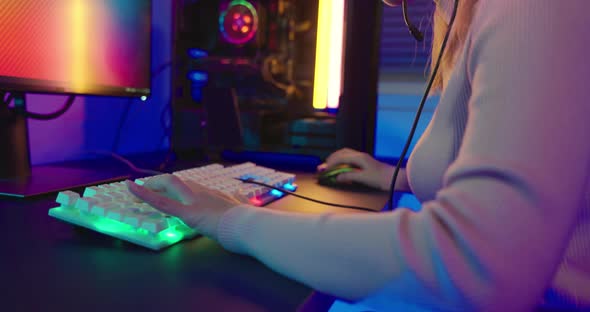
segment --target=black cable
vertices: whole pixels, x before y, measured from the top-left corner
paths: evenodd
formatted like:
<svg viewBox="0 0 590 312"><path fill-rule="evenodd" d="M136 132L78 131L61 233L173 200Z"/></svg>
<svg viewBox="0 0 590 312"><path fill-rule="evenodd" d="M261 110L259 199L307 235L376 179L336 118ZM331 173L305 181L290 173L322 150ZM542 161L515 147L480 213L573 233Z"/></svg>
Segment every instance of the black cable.
<svg viewBox="0 0 590 312"><path fill-rule="evenodd" d="M52 120L60 117L70 109L73 104L76 97L75 95L69 95L63 107L60 109L52 113L47 114L43 114L31 112L25 112L25 117L28 118L38 120L45 120L43 121Z"/></svg>
<svg viewBox="0 0 590 312"><path fill-rule="evenodd" d="M162 137L160 140L159 146L162 146L166 139L168 139L168 148L164 159L159 166L159 170L163 171L167 168L171 161L175 159L174 142L172 139L172 130L173 132L172 123L172 99L171 97L168 103L163 111L161 115L161 121L163 126L164 132ZM166 111L168 113L170 122L166 123L165 116Z"/></svg>
<svg viewBox="0 0 590 312"><path fill-rule="evenodd" d="M88 154L108 156L113 158L121 162L126 165L133 171L139 173L150 175L161 175L165 173L159 171L148 169L140 168L136 166L133 162L126 158L116 153L107 151L95 150L96 151L92 151L84 152L84 154Z"/></svg>
<svg viewBox="0 0 590 312"><path fill-rule="evenodd" d="M245 183L255 184L257 185L266 187L306 200L324 205L342 208L346 208L365 211L372 212L380 212L373 209L364 207L350 205L346 205L331 203L315 199L308 197L277 187L273 186L263 183L255 181L251 178L250 179L246 179L234 178L237 180L241 181Z"/></svg>
<svg viewBox="0 0 590 312"><path fill-rule="evenodd" d="M117 153L119 148L121 137L122 130L126 121L128 117L131 106L133 102L133 98L129 98L127 102L119 122L113 143L112 150L113 153Z"/></svg>
<svg viewBox="0 0 590 312"><path fill-rule="evenodd" d="M168 148L164 159L159 166L159 170L164 170L169 165L170 161L174 158L175 154L174 149L174 144L172 139L173 125L173 111L172 107L173 95L171 90L171 94L169 100L160 113L160 121L163 131L163 133L160 139L158 144L158 148L163 145L166 139L168 139ZM170 62L166 65L172 65L172 62Z"/></svg>
<svg viewBox="0 0 590 312"><path fill-rule="evenodd" d="M164 108L160 113L160 123L164 131L162 138L159 140L158 147L161 145L164 139L170 136L171 129L167 124L165 118L166 113L171 109L172 94L171 93L170 98ZM152 71L152 79L160 74L167 68L173 65L173 61L169 61L162 64ZM160 164L160 168L164 168L164 163ZM165 163L169 162L165 159ZM170 153L170 151L167 152Z"/></svg>
<svg viewBox="0 0 590 312"><path fill-rule="evenodd" d="M152 72L152 79L157 76L167 68L167 67L172 65L172 63L173 62L169 61L165 63L164 63L159 66L154 70Z"/></svg>
<svg viewBox="0 0 590 312"><path fill-rule="evenodd" d="M5 123L7 118L11 118L10 110L9 105L10 103L5 100L5 98L8 93L3 91L0 91L0 123Z"/></svg>
<svg viewBox="0 0 590 312"><path fill-rule="evenodd" d="M12 95L10 93L6 92L0 92L0 100L2 103L0 104L8 106L12 100Z"/></svg>
<svg viewBox="0 0 590 312"><path fill-rule="evenodd" d="M160 141L161 145L165 138L171 135L171 124L166 119L171 120L172 116L171 98L160 113L160 124L162 127L164 131L163 136Z"/></svg>
<svg viewBox="0 0 590 312"><path fill-rule="evenodd" d="M133 98L130 98L123 112L118 126L116 132L112 147L112 151L116 153L119 147L121 138L121 133L124 126L128 118L129 112L132 106ZM163 63L154 69L151 73L151 79L153 79L163 72L166 68L172 65L172 61L168 61Z"/></svg>
<svg viewBox="0 0 590 312"><path fill-rule="evenodd" d="M169 142L170 146L166 154L164 159L160 164L158 167L158 170L163 171L166 169L169 164L173 159L174 155L175 156L173 148L172 141Z"/></svg>
<svg viewBox="0 0 590 312"><path fill-rule="evenodd" d="M453 13L450 20L448 29L444 39L434 68L431 74L428 85L422 98L413 123L411 130L397 164L391 181L389 200L389 210L393 210L393 199L395 191L395 185L399 172L400 168L414 136L419 120L427 98L429 94L440 65L445 50L449 39L458 9L459 0L455 0L454 5Z"/></svg>
<svg viewBox="0 0 590 312"><path fill-rule="evenodd" d="M174 154L174 147L172 137L172 123L167 121L167 119L171 121L172 119L172 98L170 98L168 102L165 106L160 113L160 123L163 129L163 133L159 141L158 146L159 148L164 143L167 138L169 145L166 153L165 158L160 164L158 168L163 171L168 165L173 158Z"/></svg>

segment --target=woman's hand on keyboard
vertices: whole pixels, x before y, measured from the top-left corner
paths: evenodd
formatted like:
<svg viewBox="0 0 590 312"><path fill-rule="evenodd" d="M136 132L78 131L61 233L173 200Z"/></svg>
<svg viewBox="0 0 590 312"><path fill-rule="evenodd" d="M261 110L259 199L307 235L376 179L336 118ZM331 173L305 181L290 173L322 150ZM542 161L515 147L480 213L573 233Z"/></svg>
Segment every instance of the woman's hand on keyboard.
<svg viewBox="0 0 590 312"><path fill-rule="evenodd" d="M160 211L179 218L189 226L197 230L202 234L213 238L217 238L217 226L223 214L228 210L247 201L245 198L238 198L213 190L204 187L194 183L189 186L175 176L170 174L156 176L151 178L142 186L129 181L127 183L129 190L136 196Z"/></svg>

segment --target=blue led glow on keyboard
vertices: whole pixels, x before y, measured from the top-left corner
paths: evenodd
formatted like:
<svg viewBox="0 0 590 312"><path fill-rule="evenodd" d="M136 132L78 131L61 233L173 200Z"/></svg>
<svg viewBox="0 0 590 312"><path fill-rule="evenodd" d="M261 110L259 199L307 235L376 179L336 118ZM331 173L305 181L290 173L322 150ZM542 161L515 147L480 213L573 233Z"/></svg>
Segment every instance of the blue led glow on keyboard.
<svg viewBox="0 0 590 312"><path fill-rule="evenodd" d="M271 194L272 195L276 197L279 197L283 196L284 193L275 189L274 189L270 192Z"/></svg>
<svg viewBox="0 0 590 312"><path fill-rule="evenodd" d="M284 184L282 188L288 191L294 192L294 190L295 192L297 188L294 184L288 183L286 184Z"/></svg>

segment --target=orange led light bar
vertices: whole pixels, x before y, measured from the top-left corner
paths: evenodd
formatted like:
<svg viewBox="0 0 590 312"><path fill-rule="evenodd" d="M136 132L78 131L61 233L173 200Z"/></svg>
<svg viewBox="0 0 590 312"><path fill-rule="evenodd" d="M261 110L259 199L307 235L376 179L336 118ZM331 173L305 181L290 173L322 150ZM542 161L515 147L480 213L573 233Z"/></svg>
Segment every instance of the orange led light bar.
<svg viewBox="0 0 590 312"><path fill-rule="evenodd" d="M344 37L344 23L345 5L344 0L319 0L318 24L314 83L313 106L315 109L338 108L339 100L342 90L342 69Z"/></svg>

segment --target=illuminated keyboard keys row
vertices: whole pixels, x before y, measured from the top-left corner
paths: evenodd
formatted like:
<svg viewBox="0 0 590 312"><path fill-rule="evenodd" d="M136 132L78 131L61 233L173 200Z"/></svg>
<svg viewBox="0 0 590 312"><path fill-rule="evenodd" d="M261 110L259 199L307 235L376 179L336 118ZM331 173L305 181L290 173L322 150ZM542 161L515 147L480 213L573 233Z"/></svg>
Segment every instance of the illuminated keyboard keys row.
<svg viewBox="0 0 590 312"><path fill-rule="evenodd" d="M133 195L123 181L84 188L82 195L72 191L63 191L58 194L56 200L60 207L52 208L49 212L50 216L137 244L157 250L198 234L196 230L189 227L176 217L166 215ZM276 189L291 191L296 191L295 175L259 166L252 163L244 163L238 165L226 167L216 164L174 172L177 177L186 182L189 187L196 187L195 184L234 196L238 195L247 197L252 205L261 206L283 197L285 193ZM157 176L138 178L135 182L140 185ZM267 184L272 187L263 186L242 181L249 180Z"/></svg>
<svg viewBox="0 0 590 312"><path fill-rule="evenodd" d="M295 191L297 186L293 183L296 175L288 173L273 170L269 168L257 166L253 163L249 162L233 166L225 167L219 164L214 164L203 167L179 171L174 173L177 177L184 181L190 181L211 189L217 190L230 195L238 195L245 196L249 199L251 204L258 206L264 205L278 198L282 197L285 193L274 190L273 188L240 181L241 180L250 180L289 191ZM141 180L137 183L141 183L146 182Z"/></svg>

